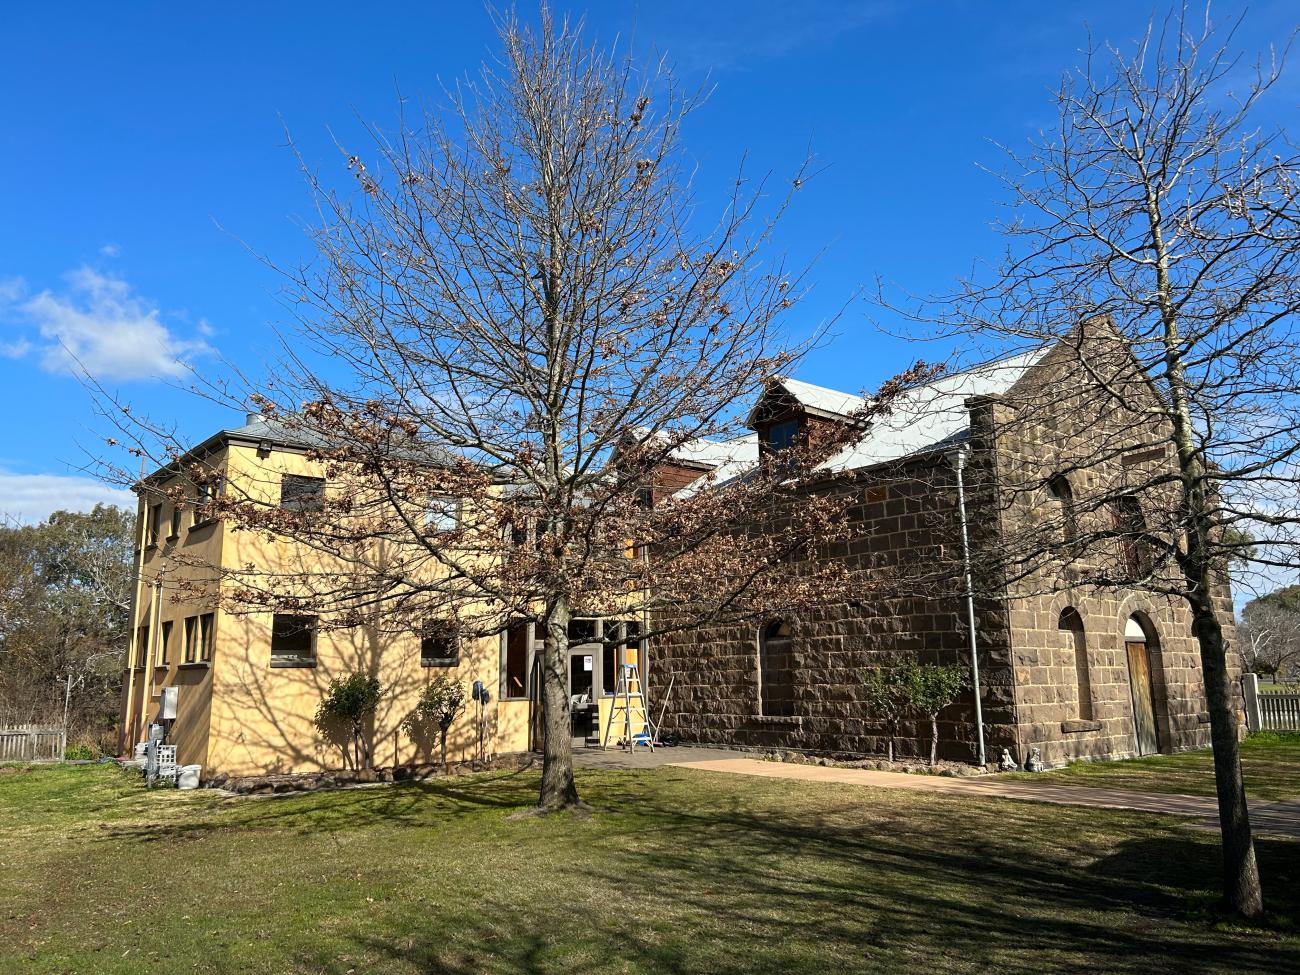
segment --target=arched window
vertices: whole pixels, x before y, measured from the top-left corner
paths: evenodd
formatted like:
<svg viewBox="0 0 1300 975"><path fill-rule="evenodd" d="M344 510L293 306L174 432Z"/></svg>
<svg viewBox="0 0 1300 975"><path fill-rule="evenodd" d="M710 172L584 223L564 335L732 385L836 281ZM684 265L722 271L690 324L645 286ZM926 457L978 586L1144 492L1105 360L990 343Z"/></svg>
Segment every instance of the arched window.
<svg viewBox="0 0 1300 975"><path fill-rule="evenodd" d="M760 630L759 639L760 713L765 716L791 716L794 712L792 640L789 624L785 620L777 619L769 622Z"/></svg>
<svg viewBox="0 0 1300 975"><path fill-rule="evenodd" d="M1154 553L1145 536L1147 528L1144 514L1138 498L1132 495L1121 495L1109 504L1114 528L1119 537L1122 570L1132 579L1139 579L1150 573L1154 564Z"/></svg>
<svg viewBox="0 0 1300 975"><path fill-rule="evenodd" d="M1062 635L1067 652L1073 660L1076 678L1077 694L1077 715L1080 720L1093 721L1094 713L1085 632L1082 620L1078 612L1072 608L1068 607L1062 610L1058 622L1058 629Z"/></svg>
<svg viewBox="0 0 1300 975"><path fill-rule="evenodd" d="M1058 474L1050 478L1047 483L1048 488L1053 497L1060 505L1063 540L1068 544L1076 542L1078 538L1078 527L1072 489L1068 480L1064 475Z"/></svg>

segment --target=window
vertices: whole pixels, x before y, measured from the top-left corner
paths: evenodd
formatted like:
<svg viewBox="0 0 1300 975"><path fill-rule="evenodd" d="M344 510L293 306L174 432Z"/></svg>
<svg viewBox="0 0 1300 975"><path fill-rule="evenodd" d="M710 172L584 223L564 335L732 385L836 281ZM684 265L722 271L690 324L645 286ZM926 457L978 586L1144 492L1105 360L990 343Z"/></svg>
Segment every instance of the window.
<svg viewBox="0 0 1300 975"><path fill-rule="evenodd" d="M461 508L459 499L452 497L438 497L431 501L426 514L426 525L433 532L449 532L456 531L460 526Z"/></svg>
<svg viewBox="0 0 1300 975"><path fill-rule="evenodd" d="M136 653L137 669L142 669L147 665L147 661L152 651L149 641L150 631L150 627L146 624L137 627L137 649Z"/></svg>
<svg viewBox="0 0 1300 975"><path fill-rule="evenodd" d="M530 625L524 621L510 626L506 634L502 698L527 698L527 684L529 664L529 643Z"/></svg>
<svg viewBox="0 0 1300 975"><path fill-rule="evenodd" d="M780 619L769 622L762 629L759 640L760 714L764 716L791 716L794 712L792 639L789 624Z"/></svg>
<svg viewBox="0 0 1300 975"><path fill-rule="evenodd" d="M193 511L191 527L198 527L214 520L211 506L224 492L224 478L215 477L199 484L197 488L196 501Z"/></svg>
<svg viewBox="0 0 1300 975"><path fill-rule="evenodd" d="M301 512L320 512L324 505L325 482L323 478L286 474L281 477L280 508Z"/></svg>
<svg viewBox="0 0 1300 975"><path fill-rule="evenodd" d="M1084 627L1080 616L1076 610L1068 607L1061 612L1058 622L1058 629L1064 640L1068 658L1066 671L1072 663L1075 672L1077 691L1077 717L1082 720L1089 721L1093 720L1094 713Z"/></svg>
<svg viewBox="0 0 1300 975"><path fill-rule="evenodd" d="M203 662L211 662L215 635L214 629L215 621L215 613L206 613L199 616L199 659Z"/></svg>
<svg viewBox="0 0 1300 975"><path fill-rule="evenodd" d="M520 511L516 509L512 514L510 525L510 538L511 544L517 547L522 547L529 542L528 518Z"/></svg>
<svg viewBox="0 0 1300 975"><path fill-rule="evenodd" d="M173 625L172 621L165 621L161 624L160 641L158 651L157 666L167 666L169 659L169 654Z"/></svg>
<svg viewBox="0 0 1300 975"><path fill-rule="evenodd" d="M315 641L317 625L317 616L307 615L275 614L273 620L271 644L271 666L276 667L307 667L315 665Z"/></svg>
<svg viewBox="0 0 1300 975"><path fill-rule="evenodd" d="M617 644L608 644L603 648L602 665L602 687L604 694L613 695L617 688L618 666L623 664L636 662L640 644L639 638L640 623L636 621L627 621L622 624L621 641ZM614 624L607 624L607 629L612 628Z"/></svg>
<svg viewBox="0 0 1300 975"><path fill-rule="evenodd" d="M1150 573L1154 565L1154 552L1145 537L1146 525L1140 502L1134 495L1123 495L1111 502L1110 507L1114 528L1120 537L1121 567L1130 578L1140 578Z"/></svg>
<svg viewBox="0 0 1300 975"><path fill-rule="evenodd" d="M544 544L545 538L551 531L551 524L548 519L538 518L534 524L534 547L540 550Z"/></svg>
<svg viewBox="0 0 1300 975"><path fill-rule="evenodd" d="M154 547L158 545L160 540L162 521L162 503L149 505L148 514L148 530L147 543L149 547Z"/></svg>
<svg viewBox="0 0 1300 975"><path fill-rule="evenodd" d="M568 625L568 638L570 645L586 644L597 641L597 620L587 618L570 618Z"/></svg>
<svg viewBox="0 0 1300 975"><path fill-rule="evenodd" d="M797 417L773 425L769 428L767 436L767 446L771 451L776 452L790 447L795 441L800 431L800 421Z"/></svg>
<svg viewBox="0 0 1300 975"><path fill-rule="evenodd" d="M192 616L184 619L184 663L191 663L195 661L198 648L198 617Z"/></svg>
<svg viewBox="0 0 1300 975"><path fill-rule="evenodd" d="M169 535L169 540L175 540L180 536L182 513L183 510L181 504L173 504L171 515Z"/></svg>
<svg viewBox="0 0 1300 975"><path fill-rule="evenodd" d="M1069 481L1062 475L1058 474L1049 479L1047 486L1049 491L1059 504L1061 511L1061 519L1063 540L1068 544L1076 542L1078 538L1078 526L1072 491Z"/></svg>
<svg viewBox="0 0 1300 975"><path fill-rule="evenodd" d="M459 637L454 623L449 620L426 620L421 630L421 643L420 662L423 667L443 666L450 667L459 664Z"/></svg>

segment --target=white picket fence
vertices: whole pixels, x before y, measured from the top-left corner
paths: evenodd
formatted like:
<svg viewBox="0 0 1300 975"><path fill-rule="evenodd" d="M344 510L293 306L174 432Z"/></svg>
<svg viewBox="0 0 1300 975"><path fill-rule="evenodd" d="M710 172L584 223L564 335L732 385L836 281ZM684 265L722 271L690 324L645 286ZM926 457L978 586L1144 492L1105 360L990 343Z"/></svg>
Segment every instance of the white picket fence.
<svg viewBox="0 0 1300 975"><path fill-rule="evenodd" d="M64 752L64 732L63 728L37 725L17 725L0 728L0 763L13 762L57 761L62 759Z"/></svg>
<svg viewBox="0 0 1300 975"><path fill-rule="evenodd" d="M1249 731L1300 731L1300 693L1294 692L1261 691L1257 674L1244 673L1241 683Z"/></svg>
<svg viewBox="0 0 1300 975"><path fill-rule="evenodd" d="M1300 693L1261 691L1259 695L1261 726L1263 730L1284 731L1300 731Z"/></svg>

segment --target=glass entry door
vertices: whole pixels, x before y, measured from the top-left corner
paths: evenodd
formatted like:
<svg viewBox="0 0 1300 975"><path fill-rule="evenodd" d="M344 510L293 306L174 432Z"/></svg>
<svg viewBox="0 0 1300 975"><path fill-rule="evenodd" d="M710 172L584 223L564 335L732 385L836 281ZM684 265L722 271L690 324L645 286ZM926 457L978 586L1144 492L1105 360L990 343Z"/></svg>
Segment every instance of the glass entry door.
<svg viewBox="0 0 1300 975"><path fill-rule="evenodd" d="M594 653L580 651L569 653L569 682L572 734L575 740L584 742L596 735L596 724L597 704L594 692Z"/></svg>

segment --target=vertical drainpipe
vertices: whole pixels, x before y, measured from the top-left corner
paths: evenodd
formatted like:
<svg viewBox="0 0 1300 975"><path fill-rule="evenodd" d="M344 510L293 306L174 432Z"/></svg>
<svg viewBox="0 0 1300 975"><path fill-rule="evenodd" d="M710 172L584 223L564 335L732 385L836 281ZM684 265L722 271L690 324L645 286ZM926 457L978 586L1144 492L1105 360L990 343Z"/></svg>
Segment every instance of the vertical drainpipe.
<svg viewBox="0 0 1300 975"><path fill-rule="evenodd" d="M985 738L982 711L982 696L979 667L973 588L964 485L964 471L970 456L969 445L963 445L945 455L956 474L958 497L958 507L960 519L965 593L967 608L972 680L974 697L978 747L978 762L981 767L986 766Z"/></svg>
<svg viewBox="0 0 1300 975"><path fill-rule="evenodd" d="M144 461L142 457L139 482L141 488L139 497L144 506L139 508L140 526L137 536L137 547L135 565L135 582L129 620L127 664L128 669L123 728L123 752L132 749L137 739L139 724L136 717L135 702L135 670L138 653L138 616L142 594L145 533L147 529L148 505L144 497Z"/></svg>

